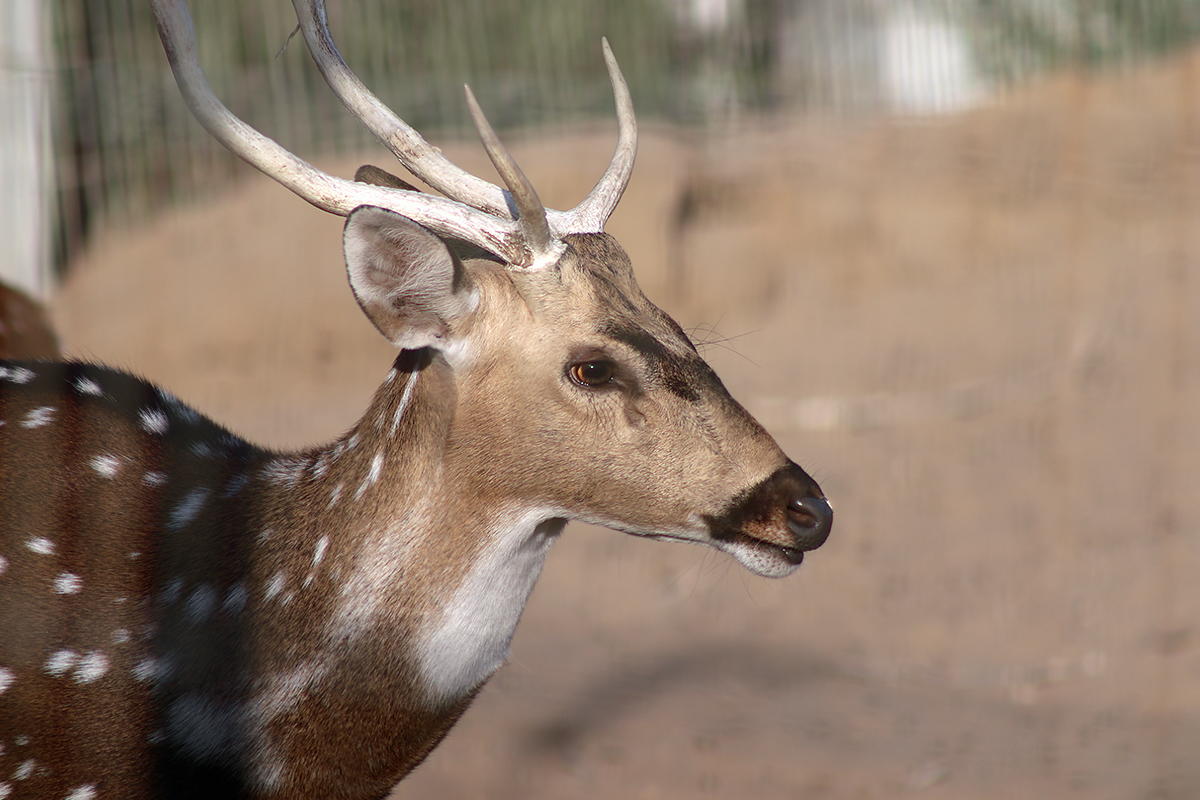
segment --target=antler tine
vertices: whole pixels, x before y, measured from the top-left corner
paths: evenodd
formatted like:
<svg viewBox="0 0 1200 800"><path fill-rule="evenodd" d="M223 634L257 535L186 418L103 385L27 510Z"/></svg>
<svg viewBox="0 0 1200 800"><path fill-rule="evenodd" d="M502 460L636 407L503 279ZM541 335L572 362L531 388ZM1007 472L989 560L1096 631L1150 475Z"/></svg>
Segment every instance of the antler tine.
<svg viewBox="0 0 1200 800"><path fill-rule="evenodd" d="M507 188L516 208L516 218L530 251L531 258L520 266L539 268L546 266L557 252L556 241L550 230L545 209L532 185L501 142L485 116L469 86L464 86L469 110L486 152Z"/></svg>
<svg viewBox="0 0 1200 800"><path fill-rule="evenodd" d="M509 210L500 188L463 170L454 164L384 104L361 82L344 61L330 33L324 0L292 0L299 23L310 53L327 83L346 108L368 128L395 156L402 165L426 184L450 198L491 214L505 216Z"/></svg>
<svg viewBox="0 0 1200 800"><path fill-rule="evenodd" d="M602 49L614 95L618 120L618 141L610 164L601 179L584 200L572 210L563 214L564 219L561 223L556 219L556 227L562 226L560 230L574 232L600 232L615 209L627 186L633 169L637 147L637 125L629 89L607 39L602 38Z"/></svg>
<svg viewBox="0 0 1200 800"><path fill-rule="evenodd" d="M163 46L186 104L206 130L231 151L308 202L328 212L344 216L359 205L372 205L388 209L407 216L440 234L464 240L519 264L528 260L528 250L516 222L490 215L445 198L349 181L322 172L246 124L223 105L209 87L198 62L194 32L190 15L182 0L149 0Z"/></svg>
<svg viewBox="0 0 1200 800"><path fill-rule="evenodd" d="M293 0L300 26L311 54L325 80L344 105L393 153L403 166L428 185L449 197L491 214L502 216L510 212L501 189L457 167L376 97L351 71L338 50L331 34L324 0ZM618 143L609 166L599 182L577 207L567 212L546 209L552 228L563 233L600 231L620 200L631 175L637 148L637 128L629 89L606 39L602 39L603 53L615 96L618 119Z"/></svg>

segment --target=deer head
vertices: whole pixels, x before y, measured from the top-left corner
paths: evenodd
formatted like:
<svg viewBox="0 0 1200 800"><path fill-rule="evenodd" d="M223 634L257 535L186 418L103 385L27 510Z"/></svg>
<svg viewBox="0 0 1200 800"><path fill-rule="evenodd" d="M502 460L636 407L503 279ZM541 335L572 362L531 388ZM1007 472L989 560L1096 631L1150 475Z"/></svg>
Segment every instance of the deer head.
<svg viewBox="0 0 1200 800"><path fill-rule="evenodd" d="M453 387L455 408L445 459L463 484L459 500L472 508L518 503L546 509L549 516L580 519L642 536L697 542L725 550L757 574L778 577L794 571L804 552L822 544L829 530L830 512L815 483L782 453L770 436L732 398L677 324L641 294L628 257L613 238L603 233L572 233L554 241L556 256L539 269L520 269L492 258L459 259L444 242L404 217L374 207L359 207L346 221L345 244L351 283L363 309L383 335L400 347L429 347L443 384Z"/></svg>
<svg viewBox="0 0 1200 800"><path fill-rule="evenodd" d="M199 69L185 7L153 0L165 48L185 97L202 124L229 148L318 207L347 216L345 246L351 285L363 310L384 336L401 349L429 348L444 367L457 396L455 435L455 458L482 464L478 490L514 491L520 475L524 499L558 509L564 515L640 535L697 542L728 552L755 573L778 577L789 573L828 536L832 513L815 482L783 454L769 435L731 397L678 325L641 294L626 253L602 230L627 186L636 154L636 125L629 91L607 41L602 45L618 108L618 143L610 166L587 198L568 213L548 210L493 131L468 87L467 101L487 153L505 184L504 191L458 169L370 93L345 65L331 37L323 3L294 2L309 50L332 89L412 173L450 199L428 196L379 170L362 170L355 184L323 174L240 122L212 95Z"/></svg>

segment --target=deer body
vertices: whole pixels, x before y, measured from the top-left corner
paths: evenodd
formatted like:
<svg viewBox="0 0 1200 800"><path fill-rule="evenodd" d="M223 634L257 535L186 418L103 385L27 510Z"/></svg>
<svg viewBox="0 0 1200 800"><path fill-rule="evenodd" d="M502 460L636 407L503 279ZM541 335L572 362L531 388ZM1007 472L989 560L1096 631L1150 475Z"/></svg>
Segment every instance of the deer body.
<svg viewBox="0 0 1200 800"><path fill-rule="evenodd" d="M502 657L551 535L515 520L479 518L447 504L444 491L405 496L416 470L438 468L401 423L394 438L381 440L358 428L325 450L286 455L268 454L230 435L148 385L120 373L78 363L6 366L5 381L28 380L20 392L2 391L6 448L45 453L59 468L48 486L36 465L10 462L0 476L5 588L0 627L5 680L0 775L13 775L29 762L33 772L13 787L35 796L64 797L79 786L106 787L112 797L136 797L144 785L164 796L221 796L228 787L254 786L268 795L380 796L439 740ZM502 607L473 640L448 653L419 644L433 639L479 558L508 563L519 596L493 598ZM363 426L394 415L400 394L381 391ZM114 735L123 740L116 749L145 755L117 772L109 762ZM413 370L392 383L419 375L422 356L406 352L397 363ZM506 559L513 540L533 548L534 559ZM83 748L67 771L57 766L73 747ZM50 723L45 711L58 707L71 716ZM414 393L413 407L439 399ZM193 766L173 773L160 765L181 763Z"/></svg>
<svg viewBox="0 0 1200 800"><path fill-rule="evenodd" d="M358 425L328 447L277 454L247 443L141 379L82 363L0 362L0 798L381 797L438 743L506 657L514 630L549 548L571 518L647 537L698 542L728 552L759 575L787 575L828 535L832 515L817 486L729 395L677 325L642 295L624 251L599 228L620 195L602 182L583 208L553 224L484 121L480 131L519 211L467 242L404 183L385 181L399 210L360 204L348 212L344 244L350 285L366 315L400 353ZM188 47L168 30L178 23L169 0L155 0L168 53Z"/></svg>

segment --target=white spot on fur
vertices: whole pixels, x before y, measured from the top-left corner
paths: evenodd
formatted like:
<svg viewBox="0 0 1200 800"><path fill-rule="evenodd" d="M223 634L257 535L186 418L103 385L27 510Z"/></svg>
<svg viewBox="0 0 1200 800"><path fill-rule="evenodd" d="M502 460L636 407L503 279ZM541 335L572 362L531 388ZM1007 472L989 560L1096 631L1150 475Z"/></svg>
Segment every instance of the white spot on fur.
<svg viewBox="0 0 1200 800"><path fill-rule="evenodd" d="M99 679L109 670L109 659L104 653L96 651L88 654L82 658L75 670L74 680L78 683L83 684L91 683Z"/></svg>
<svg viewBox="0 0 1200 800"><path fill-rule="evenodd" d="M81 376L76 381L74 385L76 389L79 393L95 396L103 396L103 391L100 385L90 378L85 376Z"/></svg>
<svg viewBox="0 0 1200 800"><path fill-rule="evenodd" d="M367 489L374 485L378 480L382 472L384 457L383 452L378 452L373 458L367 474L362 483L356 492L355 499L360 499Z"/></svg>
<svg viewBox="0 0 1200 800"><path fill-rule="evenodd" d="M7 570L8 565L8 561L4 556L0 555L0 576Z"/></svg>
<svg viewBox="0 0 1200 800"><path fill-rule="evenodd" d="M155 408L145 408L139 414L139 423L143 430L150 434L159 435L165 434L169 428L169 418L162 410Z"/></svg>
<svg viewBox="0 0 1200 800"><path fill-rule="evenodd" d="M36 763L35 759L27 759L21 763L13 773L13 779L17 781L23 781L29 778L33 773Z"/></svg>
<svg viewBox="0 0 1200 800"><path fill-rule="evenodd" d="M116 456L106 454L93 457L89 463L92 469L102 476L110 479L116 477L121 465L121 459Z"/></svg>
<svg viewBox="0 0 1200 800"><path fill-rule="evenodd" d="M89 784L80 786L76 788L63 799L65 800L94 800L97 791L94 785Z"/></svg>
<svg viewBox="0 0 1200 800"><path fill-rule="evenodd" d="M44 665L44 670L49 674L53 676L60 676L70 670L75 664L79 658L78 654L70 650L63 649L52 653Z"/></svg>
<svg viewBox="0 0 1200 800"><path fill-rule="evenodd" d="M248 598L248 591L244 583L239 582L231 587L227 593L222 605L224 612L232 616L240 614L245 608Z"/></svg>
<svg viewBox="0 0 1200 800"><path fill-rule="evenodd" d="M541 510L517 515L491 532L482 551L474 557L471 569L443 607L441 614L429 620L418 641L415 653L427 692L434 701L456 700L479 685L498 669L506 658L515 628L543 565L547 552L565 523L554 514Z"/></svg>
<svg viewBox="0 0 1200 800"><path fill-rule="evenodd" d="M171 512L168 518L167 527L177 531L187 526L199 515L210 494L210 490L206 488L197 488L189 492Z"/></svg>
<svg viewBox="0 0 1200 800"><path fill-rule="evenodd" d="M328 472L330 457L330 453L326 452L317 457L313 463L312 468L312 477L318 479L324 477Z"/></svg>
<svg viewBox="0 0 1200 800"><path fill-rule="evenodd" d="M34 537L26 543L27 548L33 552L42 555L50 555L54 553L55 547L53 542L43 537Z"/></svg>
<svg viewBox="0 0 1200 800"><path fill-rule="evenodd" d="M191 623L199 624L207 619L216 603L217 593L215 588L207 584L202 584L195 589L188 598L184 607L185 614Z"/></svg>
<svg viewBox="0 0 1200 800"><path fill-rule="evenodd" d="M157 487L166 483L168 477L165 473L156 471L146 472L143 478L143 482L146 486L153 487Z"/></svg>
<svg viewBox="0 0 1200 800"><path fill-rule="evenodd" d="M53 419L56 409L50 406L43 406L28 412L21 422L22 426L28 429L36 429L48 425Z"/></svg>
<svg viewBox="0 0 1200 800"><path fill-rule="evenodd" d="M0 367L0 380L5 380L12 383L19 384L26 384L34 379L35 373L28 369L23 367Z"/></svg>
<svg viewBox="0 0 1200 800"><path fill-rule="evenodd" d="M305 463L302 459L286 458L279 458L267 464L262 470L263 477L270 482L289 488L294 488L298 483L306 467Z"/></svg>
<svg viewBox="0 0 1200 800"><path fill-rule="evenodd" d="M338 440L327 452L331 462L335 462L342 457L347 448L347 444L345 440Z"/></svg>
<svg viewBox="0 0 1200 800"><path fill-rule="evenodd" d="M264 595L265 600L270 601L280 593L284 586L286 578L284 573L281 571L275 574L267 584Z"/></svg>
<svg viewBox="0 0 1200 800"><path fill-rule="evenodd" d="M77 575L72 573L64 572L55 577L53 584L54 591L59 594L74 594L79 592L83 586L83 580Z"/></svg>
<svg viewBox="0 0 1200 800"><path fill-rule="evenodd" d="M0 668L0 694L3 694L14 682L16 678L15 673L6 668Z"/></svg>
<svg viewBox="0 0 1200 800"><path fill-rule="evenodd" d="M389 435L394 436L401 420L410 402L413 391L417 381L418 371L412 371L410 375L395 412L394 413Z"/></svg>
<svg viewBox="0 0 1200 800"><path fill-rule="evenodd" d="M310 571L303 581L303 587L306 588L311 585L315 578L317 571L329 544L329 540L327 536L322 536L318 541L315 547Z"/></svg>
<svg viewBox="0 0 1200 800"><path fill-rule="evenodd" d="M154 680L158 678L161 672L161 665L158 659L153 657L146 657L139 661L134 667L132 671L135 679L142 682Z"/></svg>
<svg viewBox="0 0 1200 800"><path fill-rule="evenodd" d="M129 629L121 628L114 631L112 637L112 641L117 644L123 644L129 642L132 638Z"/></svg>
<svg viewBox="0 0 1200 800"><path fill-rule="evenodd" d="M253 779L260 789L268 792L281 783L286 774L285 763L265 754L259 760L267 762L260 766L256 766Z"/></svg>
<svg viewBox="0 0 1200 800"><path fill-rule="evenodd" d="M142 659L131 669L136 680L144 682L149 681L159 685L173 674L175 666L173 661L169 658L159 658L150 656Z"/></svg>
<svg viewBox="0 0 1200 800"><path fill-rule="evenodd" d="M0 782L0 800L4 800L4 798L8 798L11 794L13 790L11 785L6 782ZM4 368L0 368L1 371Z"/></svg>
<svg viewBox="0 0 1200 800"><path fill-rule="evenodd" d="M327 508L333 508L339 501L343 488L343 484L339 483L332 491L330 497Z"/></svg>

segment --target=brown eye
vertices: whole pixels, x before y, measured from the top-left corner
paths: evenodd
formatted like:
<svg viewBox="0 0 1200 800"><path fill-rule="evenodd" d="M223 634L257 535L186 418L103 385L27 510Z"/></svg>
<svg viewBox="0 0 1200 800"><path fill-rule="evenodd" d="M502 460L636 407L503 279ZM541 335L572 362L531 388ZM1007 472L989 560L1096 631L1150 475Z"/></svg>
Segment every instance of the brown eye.
<svg viewBox="0 0 1200 800"><path fill-rule="evenodd" d="M610 383L614 377L614 365L607 361L587 361L574 364L570 367L569 372L571 379L578 385L591 388L595 388Z"/></svg>

